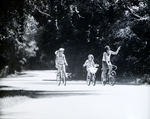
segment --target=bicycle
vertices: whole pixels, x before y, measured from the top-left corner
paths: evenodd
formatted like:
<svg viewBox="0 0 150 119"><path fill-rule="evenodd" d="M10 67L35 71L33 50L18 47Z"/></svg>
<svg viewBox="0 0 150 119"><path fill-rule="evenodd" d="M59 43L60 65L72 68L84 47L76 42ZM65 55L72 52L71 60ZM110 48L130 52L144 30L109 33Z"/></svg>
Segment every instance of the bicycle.
<svg viewBox="0 0 150 119"><path fill-rule="evenodd" d="M108 80L109 82L109 83L112 87L116 82L116 74L117 66L113 65L112 64L112 69L110 73L110 77L108 74L108 69L106 75L106 80L105 78L104 80L102 75L104 74L101 74L101 79L102 85L104 85L105 86Z"/></svg>
<svg viewBox="0 0 150 119"><path fill-rule="evenodd" d="M98 69L97 67L100 65L96 64L95 65L94 67L88 68L90 72L90 76L89 77L87 73L87 77L86 80L88 87L91 83L92 81L92 85L95 86L96 84L96 73Z"/></svg>
<svg viewBox="0 0 150 119"><path fill-rule="evenodd" d="M60 65L61 67L61 71L57 73L56 82L57 80L57 83L58 87L61 83L62 80L63 83L65 87L66 85L66 80L65 73L62 69L63 69L63 65Z"/></svg>

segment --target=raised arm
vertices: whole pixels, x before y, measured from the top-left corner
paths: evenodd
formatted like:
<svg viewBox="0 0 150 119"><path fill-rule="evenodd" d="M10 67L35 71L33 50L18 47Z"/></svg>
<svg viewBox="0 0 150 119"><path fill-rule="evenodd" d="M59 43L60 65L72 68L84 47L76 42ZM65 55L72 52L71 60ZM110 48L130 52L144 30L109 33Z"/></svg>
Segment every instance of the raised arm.
<svg viewBox="0 0 150 119"><path fill-rule="evenodd" d="M121 47L120 45L117 50L114 52L115 51L111 51L111 54L116 55L117 55Z"/></svg>

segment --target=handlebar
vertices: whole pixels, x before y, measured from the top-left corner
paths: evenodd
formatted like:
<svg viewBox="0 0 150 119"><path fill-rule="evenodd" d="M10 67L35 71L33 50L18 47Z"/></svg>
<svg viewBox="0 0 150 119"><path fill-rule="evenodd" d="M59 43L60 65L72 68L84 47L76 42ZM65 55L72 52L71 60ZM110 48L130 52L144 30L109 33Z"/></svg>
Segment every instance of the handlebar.
<svg viewBox="0 0 150 119"><path fill-rule="evenodd" d="M99 64L95 64L95 67L99 67Z"/></svg>

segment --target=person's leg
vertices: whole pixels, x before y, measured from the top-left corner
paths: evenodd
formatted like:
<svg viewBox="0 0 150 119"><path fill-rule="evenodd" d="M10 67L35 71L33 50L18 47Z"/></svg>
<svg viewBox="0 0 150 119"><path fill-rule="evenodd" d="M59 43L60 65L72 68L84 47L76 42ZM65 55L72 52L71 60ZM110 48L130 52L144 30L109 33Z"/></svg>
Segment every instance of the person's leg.
<svg viewBox="0 0 150 119"><path fill-rule="evenodd" d="M87 67L87 74L89 80L90 77L90 71Z"/></svg>
<svg viewBox="0 0 150 119"><path fill-rule="evenodd" d="M102 72L101 76L102 74L102 78L105 82L107 78L106 77L108 67L106 63L107 62L102 62Z"/></svg>
<svg viewBox="0 0 150 119"><path fill-rule="evenodd" d="M61 66L59 65L57 65L57 75L60 75L61 71Z"/></svg>
<svg viewBox="0 0 150 119"><path fill-rule="evenodd" d="M107 72L107 70L103 70L102 73L102 77L103 81L106 81L107 80L106 76Z"/></svg>
<svg viewBox="0 0 150 119"><path fill-rule="evenodd" d="M110 74L112 69L112 65L109 65L108 68L108 74L109 78L111 75Z"/></svg>
<svg viewBox="0 0 150 119"><path fill-rule="evenodd" d="M66 69L65 65L62 65L62 71L64 75L65 78L67 78L66 73Z"/></svg>

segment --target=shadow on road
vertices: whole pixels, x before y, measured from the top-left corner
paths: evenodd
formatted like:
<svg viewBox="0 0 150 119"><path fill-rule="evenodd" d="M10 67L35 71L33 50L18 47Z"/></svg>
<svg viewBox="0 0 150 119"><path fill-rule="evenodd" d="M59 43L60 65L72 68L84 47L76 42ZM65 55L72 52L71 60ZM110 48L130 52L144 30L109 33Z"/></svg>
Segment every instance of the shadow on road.
<svg viewBox="0 0 150 119"><path fill-rule="evenodd" d="M93 95L95 94L91 91L84 90L72 91L37 91L27 90L29 91L25 90L1 90L0 93L0 98L7 97L23 96L25 96L31 98L40 98L49 97L53 97L68 96L78 96L82 95L80 96L87 95Z"/></svg>

